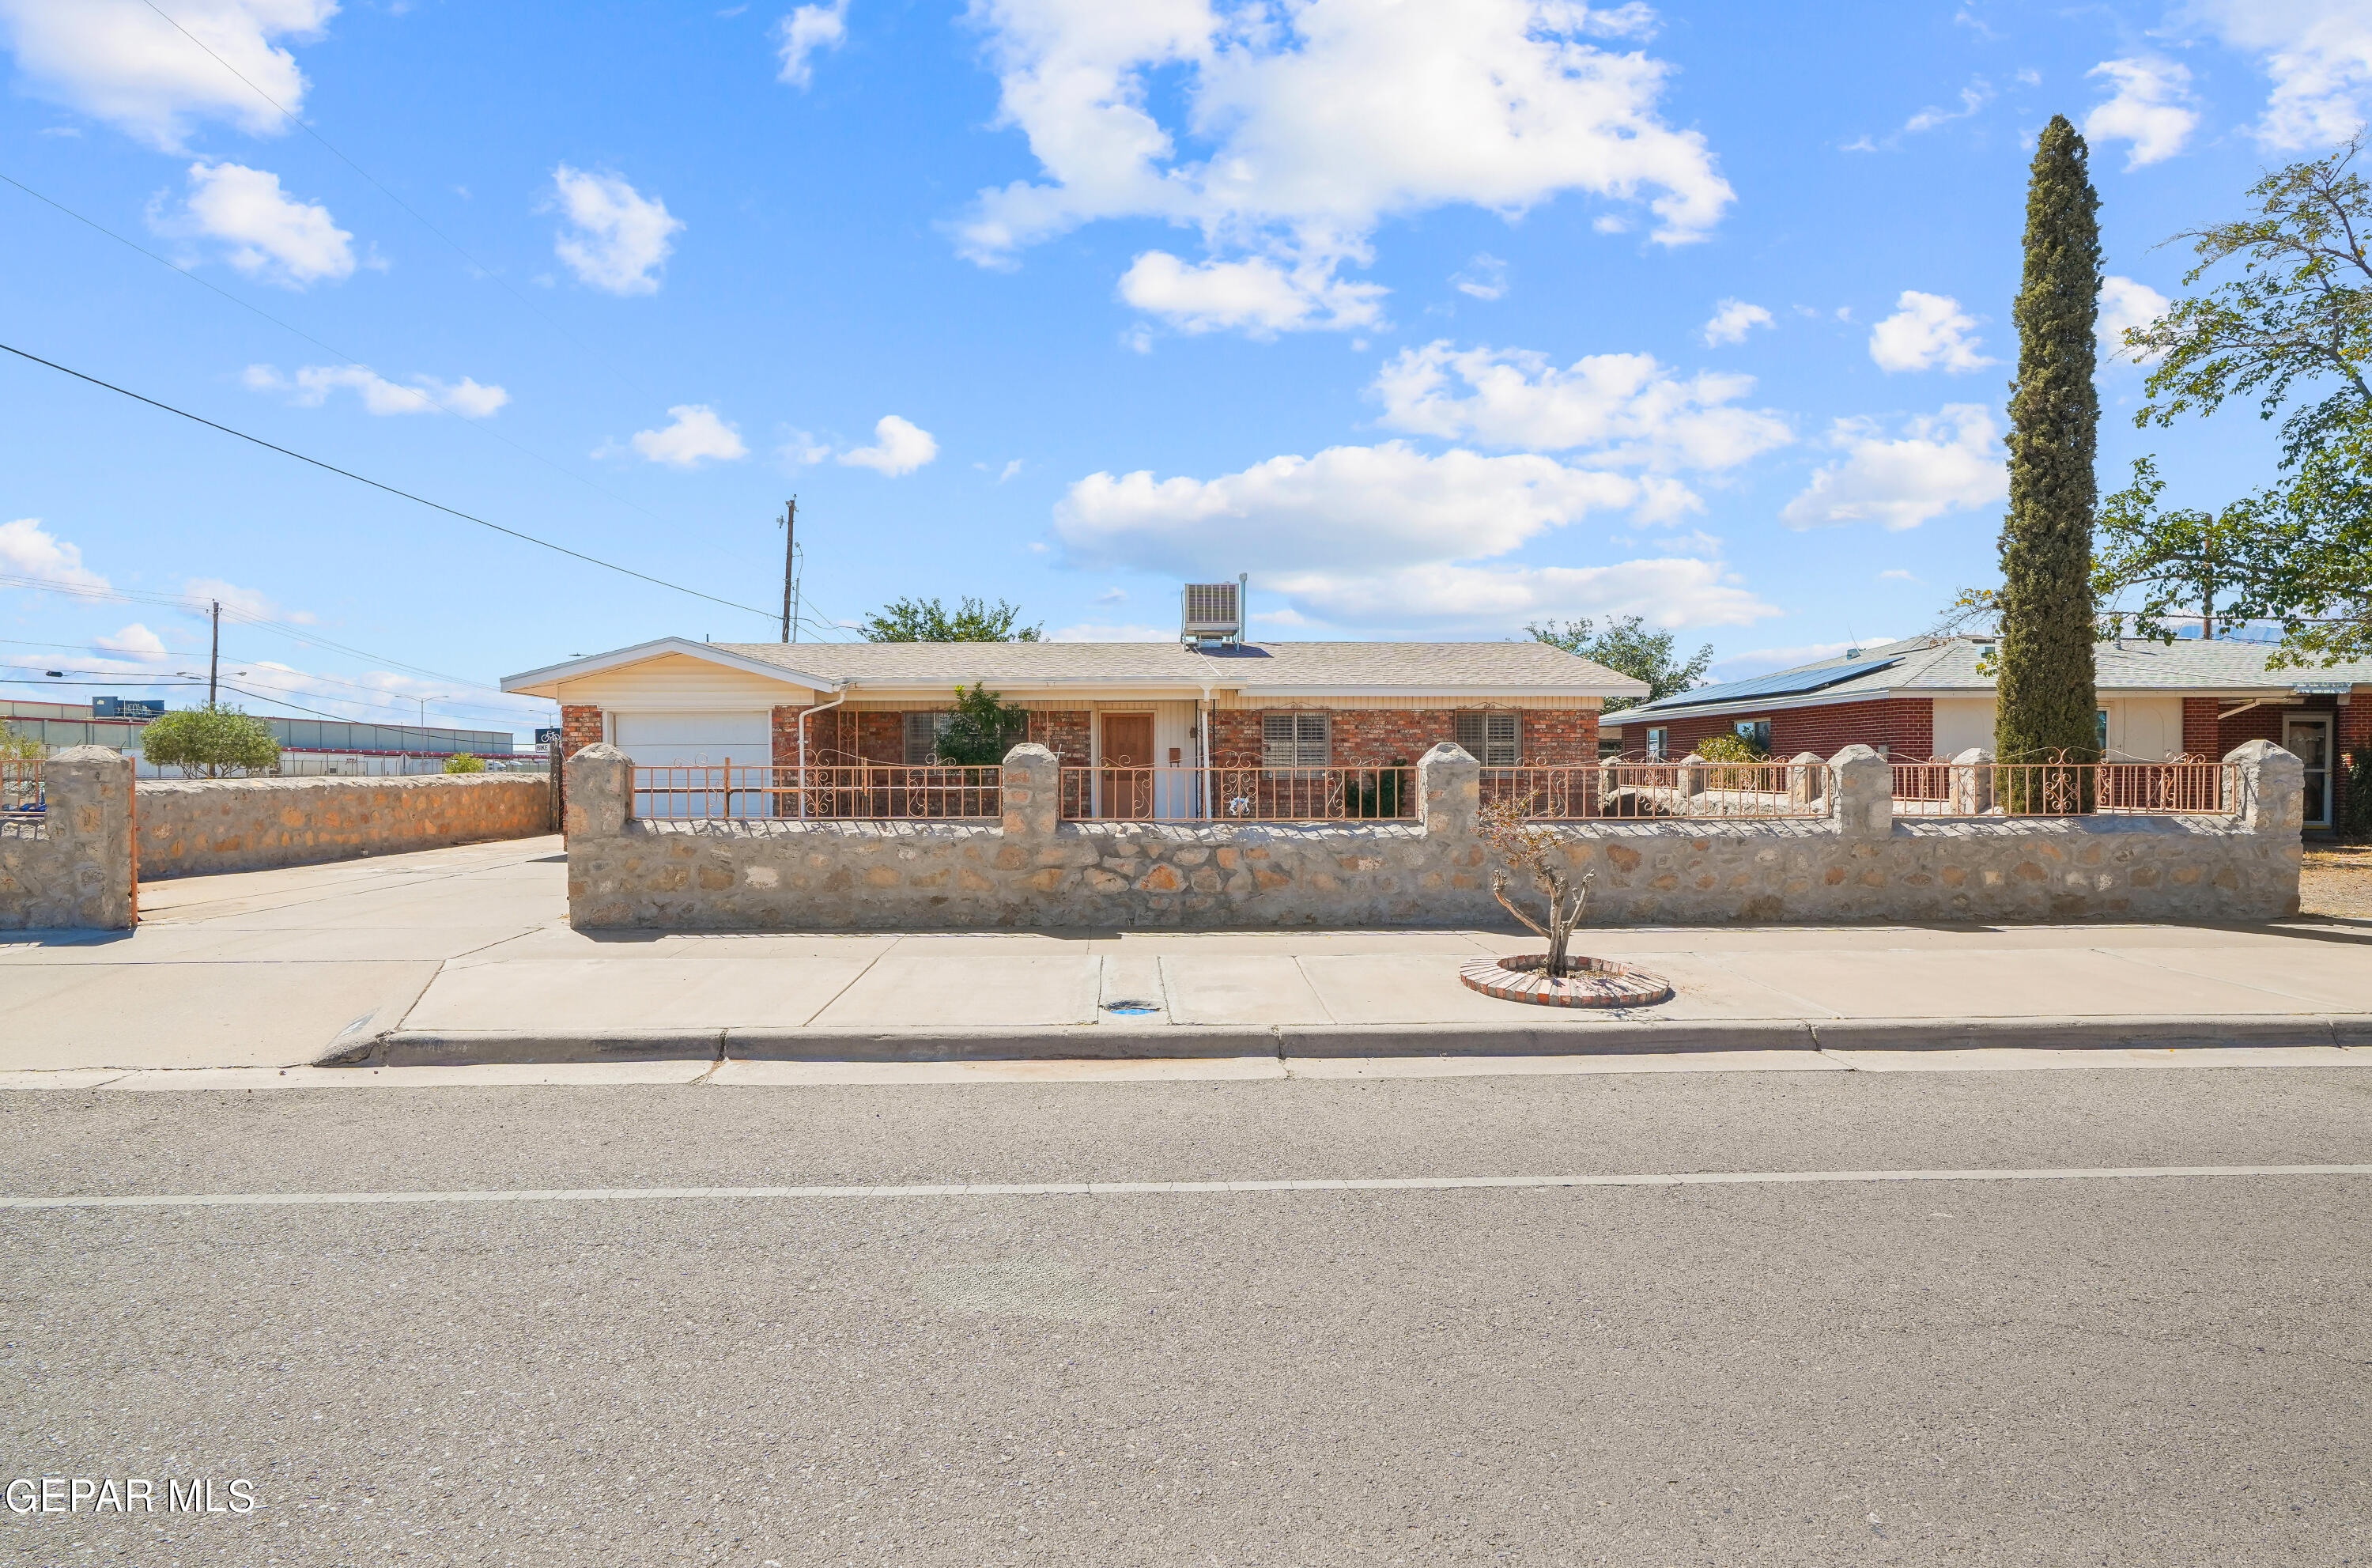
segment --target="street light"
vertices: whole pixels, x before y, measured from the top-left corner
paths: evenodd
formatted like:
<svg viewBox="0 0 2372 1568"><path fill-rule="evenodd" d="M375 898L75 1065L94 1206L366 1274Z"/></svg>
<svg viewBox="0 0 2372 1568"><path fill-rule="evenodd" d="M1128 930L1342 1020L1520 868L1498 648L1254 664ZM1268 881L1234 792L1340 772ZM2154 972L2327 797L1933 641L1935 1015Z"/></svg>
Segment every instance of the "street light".
<svg viewBox="0 0 2372 1568"><path fill-rule="evenodd" d="M434 694L416 698L419 704L420 712L419 727L425 728L424 714L426 702L434 700L446 700L452 694Z"/></svg>

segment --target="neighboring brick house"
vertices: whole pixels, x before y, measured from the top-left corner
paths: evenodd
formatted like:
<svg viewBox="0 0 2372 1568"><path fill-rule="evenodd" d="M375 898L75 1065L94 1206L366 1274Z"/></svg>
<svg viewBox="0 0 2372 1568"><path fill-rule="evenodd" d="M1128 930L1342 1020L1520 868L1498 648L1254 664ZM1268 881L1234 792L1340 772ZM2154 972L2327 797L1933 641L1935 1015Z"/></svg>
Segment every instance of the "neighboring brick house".
<svg viewBox="0 0 2372 1568"><path fill-rule="evenodd" d="M567 750L607 739L645 765L733 763L783 768L924 763L958 687L980 684L1029 711L1029 739L1045 744L1072 766L1344 768L1412 764L1436 742L1459 741L1488 765L1579 765L1598 759L1599 712L1607 699L1645 696L1644 683L1544 644L1281 643L1201 646L1180 644L717 644L666 639L509 677L503 689L560 703Z"/></svg>
<svg viewBox="0 0 2372 1568"><path fill-rule="evenodd" d="M1910 640L1849 651L1838 657L1750 679L1700 687L1610 715L1606 729L1625 755L1682 757L1713 734L1749 733L1777 758L1810 751L1825 757L1851 743L1866 744L1899 761L1921 761L1994 744L1994 692L1991 638L1957 636ZM2218 760L2247 739L2264 738L2296 752L2308 764L2307 828L2327 830L2344 818L2345 757L2372 750L2372 660L2325 668L2271 668L2272 647L2258 643L2186 639L2169 644L2130 638L2095 645L2100 743L2109 760L2153 761L2186 755Z"/></svg>

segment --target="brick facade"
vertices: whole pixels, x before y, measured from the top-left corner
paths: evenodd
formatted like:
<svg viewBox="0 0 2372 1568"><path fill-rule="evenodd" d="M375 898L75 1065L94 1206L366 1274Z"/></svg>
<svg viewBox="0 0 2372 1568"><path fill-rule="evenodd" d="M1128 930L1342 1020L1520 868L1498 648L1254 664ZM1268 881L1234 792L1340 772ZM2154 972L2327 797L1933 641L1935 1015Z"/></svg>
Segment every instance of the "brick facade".
<svg viewBox="0 0 2372 1568"><path fill-rule="evenodd" d="M1331 764L1339 767L1389 766L1396 761L1412 765L1436 744L1456 741L1458 710L1346 709L1331 711ZM1523 766L1584 765L1597 761L1599 717L1597 710L1518 710L1519 754ZM1262 758L1263 710L1221 709L1209 714L1212 761L1220 765L1256 765Z"/></svg>
<svg viewBox="0 0 2372 1568"><path fill-rule="evenodd" d="M2222 703L2215 697L2185 697L2182 702L2182 750L2185 755L2216 760L2224 756L2228 749L2220 743L2220 732L2217 715Z"/></svg>
<svg viewBox="0 0 2372 1568"><path fill-rule="evenodd" d="M589 746L601 742L604 738L603 710L599 706L568 704L562 707L562 732L564 756L571 756Z"/></svg>
<svg viewBox="0 0 2372 1568"><path fill-rule="evenodd" d="M1673 759L1689 754L1710 736L1732 734L1740 720L1768 717L1771 724L1770 755L1784 759L1809 751L1825 758L1854 743L1867 745L1898 761L1924 761L1934 754L1933 701L1926 698L1889 698L1854 703L1773 710L1767 714L1724 714L1719 716L1676 714L1651 722L1667 729L1665 753ZM1649 721L1617 714L1624 755L1638 756L1646 753Z"/></svg>

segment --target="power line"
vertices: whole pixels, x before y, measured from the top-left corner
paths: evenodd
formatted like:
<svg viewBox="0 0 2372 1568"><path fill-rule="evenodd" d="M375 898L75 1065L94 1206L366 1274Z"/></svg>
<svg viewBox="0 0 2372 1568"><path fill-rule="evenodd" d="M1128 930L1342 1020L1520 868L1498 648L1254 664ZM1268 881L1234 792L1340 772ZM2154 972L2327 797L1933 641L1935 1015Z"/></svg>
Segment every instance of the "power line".
<svg viewBox="0 0 2372 1568"><path fill-rule="evenodd" d="M304 132L455 251L479 272L495 282L529 311L577 346L584 353L632 389L634 383L574 333L544 313L491 267L487 266L361 167L241 73L151 0L144 0L147 6L298 129Z"/></svg>
<svg viewBox="0 0 2372 1568"><path fill-rule="evenodd" d="M355 367L370 372L368 364L244 300L195 273L1 171L0 180L166 268ZM461 418L470 428L509 447L665 526L675 526L670 520L465 414L423 389L388 382L384 384L419 399L424 404Z"/></svg>
<svg viewBox="0 0 2372 1568"><path fill-rule="evenodd" d="M489 529L622 575L727 607L772 620L773 611L738 603L581 552L441 504L277 445L2 343L0 349L18 357L314 467Z"/></svg>

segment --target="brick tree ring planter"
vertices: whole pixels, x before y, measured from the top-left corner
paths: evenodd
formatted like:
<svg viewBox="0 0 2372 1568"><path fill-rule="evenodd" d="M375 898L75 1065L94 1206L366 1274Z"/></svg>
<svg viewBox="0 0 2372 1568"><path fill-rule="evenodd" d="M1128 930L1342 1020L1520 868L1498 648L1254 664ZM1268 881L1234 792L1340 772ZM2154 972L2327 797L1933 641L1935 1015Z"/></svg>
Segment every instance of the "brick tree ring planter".
<svg viewBox="0 0 2372 1568"><path fill-rule="evenodd" d="M1484 994L1507 1001L1562 1007L1623 1007L1653 1005L1669 1000L1675 993L1663 979L1607 959L1590 958L1570 959L1573 973L1553 979L1543 973L1547 955L1536 953L1474 960L1460 966L1460 979L1465 985Z"/></svg>

